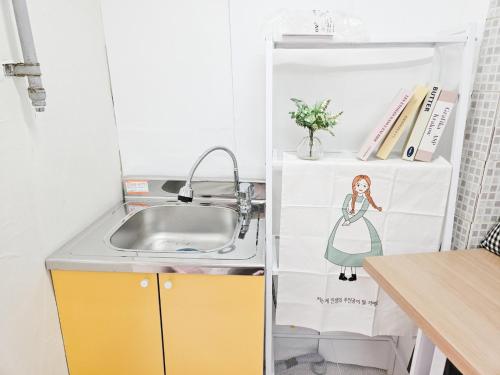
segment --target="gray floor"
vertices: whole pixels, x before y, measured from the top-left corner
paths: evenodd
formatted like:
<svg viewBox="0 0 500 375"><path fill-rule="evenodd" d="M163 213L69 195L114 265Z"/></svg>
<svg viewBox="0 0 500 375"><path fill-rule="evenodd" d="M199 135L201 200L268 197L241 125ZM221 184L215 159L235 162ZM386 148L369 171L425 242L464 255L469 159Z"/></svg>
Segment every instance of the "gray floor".
<svg viewBox="0 0 500 375"><path fill-rule="evenodd" d="M291 368L281 372L277 372L276 375L321 375L319 374L328 375L385 375L387 374L386 370L375 368L352 365L344 364L339 364L328 362L326 365L326 372L319 371L313 372L310 363L304 364L300 364Z"/></svg>

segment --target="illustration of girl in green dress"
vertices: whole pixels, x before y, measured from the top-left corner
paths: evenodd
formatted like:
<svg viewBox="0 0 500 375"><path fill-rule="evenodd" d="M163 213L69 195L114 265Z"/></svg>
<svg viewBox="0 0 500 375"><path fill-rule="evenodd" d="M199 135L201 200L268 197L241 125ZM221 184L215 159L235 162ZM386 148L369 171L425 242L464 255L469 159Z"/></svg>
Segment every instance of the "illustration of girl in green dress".
<svg viewBox="0 0 500 375"><path fill-rule="evenodd" d="M346 195L342 208L342 215L336 223L329 238L325 255L327 260L341 267L339 279L343 281L347 280L352 281L356 281L356 268L361 267L365 257L370 256L378 256L383 254L381 240L373 224L364 216L370 205L378 211L382 211L382 208L376 205L373 200L370 193L371 181L367 175L357 175L352 182L352 193ZM350 267L351 275L348 280L345 275L347 267Z"/></svg>

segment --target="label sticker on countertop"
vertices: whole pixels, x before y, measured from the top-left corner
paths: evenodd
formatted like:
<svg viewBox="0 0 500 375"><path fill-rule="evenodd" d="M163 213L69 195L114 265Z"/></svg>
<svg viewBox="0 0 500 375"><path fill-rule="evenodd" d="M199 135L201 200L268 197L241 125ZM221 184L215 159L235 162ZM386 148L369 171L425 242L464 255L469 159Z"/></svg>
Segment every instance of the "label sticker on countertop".
<svg viewBox="0 0 500 375"><path fill-rule="evenodd" d="M145 194L149 193L149 185L147 180L126 180L125 183L125 188L126 194Z"/></svg>

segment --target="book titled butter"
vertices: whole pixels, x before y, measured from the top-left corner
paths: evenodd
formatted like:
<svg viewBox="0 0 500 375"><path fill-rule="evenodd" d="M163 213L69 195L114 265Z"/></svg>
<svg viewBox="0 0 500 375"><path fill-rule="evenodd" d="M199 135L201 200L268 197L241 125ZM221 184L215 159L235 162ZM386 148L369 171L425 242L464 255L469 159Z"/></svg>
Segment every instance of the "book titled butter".
<svg viewBox="0 0 500 375"><path fill-rule="evenodd" d="M412 126L422 103L428 91L427 87L418 85L415 89L411 98L382 144L376 155L379 159L387 159L389 155L396 145L402 134L404 133L405 129Z"/></svg>
<svg viewBox="0 0 500 375"><path fill-rule="evenodd" d="M361 148L357 155L360 160L367 160L376 148L377 148L387 135L392 126L406 106L411 97L411 92L401 89L394 98L383 117L379 121Z"/></svg>
<svg viewBox="0 0 500 375"><path fill-rule="evenodd" d="M409 133L403 151L402 157L404 160L413 161L421 141L427 125L429 121L439 97L441 90L439 85L436 84L432 86L423 103L412 130Z"/></svg>
<svg viewBox="0 0 500 375"><path fill-rule="evenodd" d="M457 93L443 90L440 95L436 104L434 110L428 123L424 133L415 157L415 160L424 161L431 161L447 123L451 115L453 109L457 101L458 97Z"/></svg>

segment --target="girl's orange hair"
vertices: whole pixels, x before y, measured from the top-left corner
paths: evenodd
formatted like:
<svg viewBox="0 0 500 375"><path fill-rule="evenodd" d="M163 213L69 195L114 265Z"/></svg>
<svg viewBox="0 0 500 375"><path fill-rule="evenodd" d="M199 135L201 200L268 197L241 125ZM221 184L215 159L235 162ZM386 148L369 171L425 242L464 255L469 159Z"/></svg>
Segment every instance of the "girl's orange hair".
<svg viewBox="0 0 500 375"><path fill-rule="evenodd" d="M351 209L351 213L352 215L355 211L355 205L358 195L358 193L355 188L357 183L361 180L363 179L367 182L368 186L368 188L364 193L368 201L372 207L381 212L382 208L376 205L373 200L371 196L370 190L371 184L371 179L366 175L358 175L353 179L352 184L352 190Z"/></svg>

